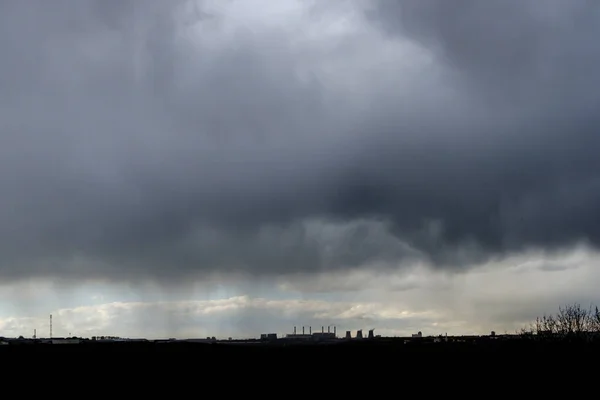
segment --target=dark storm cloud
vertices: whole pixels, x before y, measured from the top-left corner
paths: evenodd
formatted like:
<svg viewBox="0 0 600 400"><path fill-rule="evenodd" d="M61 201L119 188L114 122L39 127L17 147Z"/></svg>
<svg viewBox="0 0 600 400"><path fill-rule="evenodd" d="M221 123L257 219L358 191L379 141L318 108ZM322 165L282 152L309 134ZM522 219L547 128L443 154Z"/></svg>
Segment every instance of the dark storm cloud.
<svg viewBox="0 0 600 400"><path fill-rule="evenodd" d="M598 52L593 45L599 12L592 1L549 2L544 8L533 2L468 2L418 1L373 2L361 31L333 49L296 45L285 28L261 28L249 19L237 32L229 33L229 17L190 1L1 1L0 6L0 181L3 189L0 210L0 270L5 279L42 275L120 278L146 276L167 279L196 271L244 270L253 275L391 263L424 256L441 266L461 264L534 246L557 248L583 238L599 241L598 120ZM366 52L383 39L416 41L434 55L434 65L411 77L355 68L353 77L362 79L343 85L317 67L347 58L347 68L379 55ZM371 106L360 107L350 101L350 84L363 88L355 95ZM384 31L385 39L368 32L369 26ZM404 78L407 93L395 90ZM363 222L372 217L384 223Z"/></svg>
<svg viewBox="0 0 600 400"><path fill-rule="evenodd" d="M540 4L534 1L474 1L412 0L389 2L380 0L366 13L373 24L392 36L409 38L431 51L437 63L444 66L447 79L452 79L462 96L455 99L471 110L447 118L422 121L412 127L396 130L403 122L396 121L387 132L396 133L387 144L404 146L402 157L392 149L388 158L390 168L408 168L408 164L420 161L426 165L409 174L400 173L399 179L385 180L387 186L376 184L374 190L368 190L369 198L374 198L379 189L381 200L372 208L387 209L397 222L400 230L419 225L421 218L426 217L441 221L444 227L443 244L458 244L464 240L483 247L484 252L513 250L530 246L554 247L569 244L574 240L587 239L596 244L600 238L599 212L600 184L596 152L600 145L600 119L596 111L600 98L595 88L600 82L600 54L592 39L597 36L600 6L590 1L553 1ZM397 138L415 135L411 140Z"/></svg>

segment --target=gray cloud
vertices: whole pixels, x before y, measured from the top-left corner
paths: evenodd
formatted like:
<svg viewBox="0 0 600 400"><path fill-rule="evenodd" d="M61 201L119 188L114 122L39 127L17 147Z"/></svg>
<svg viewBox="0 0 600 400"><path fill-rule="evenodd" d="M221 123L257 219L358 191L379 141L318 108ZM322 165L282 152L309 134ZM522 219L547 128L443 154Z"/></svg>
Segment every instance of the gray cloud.
<svg viewBox="0 0 600 400"><path fill-rule="evenodd" d="M597 205L598 195L597 158L593 155L599 144L596 132L599 121L594 109L599 99L595 87L600 77L596 71L600 54L592 43L600 9L595 3L584 1L565 2L557 1L541 7L536 2L498 1L485 2L461 1L451 4L438 0L416 1L407 0L393 3L382 1L367 15L387 33L411 38L429 49L460 91L456 100L469 104L472 112L453 115L451 119L426 123L416 139L407 145L415 154L420 149L432 163L424 171L411 175L417 190L390 197L396 202L408 197L405 207L394 208L392 212L403 223L407 215L429 216L442 221L446 229L445 239L452 243L471 237L488 250L502 251L532 245L552 247L564 245L582 238L598 243ZM426 135L434 138L429 143L421 137Z"/></svg>
<svg viewBox="0 0 600 400"><path fill-rule="evenodd" d="M215 8L208 2L64 0L50 4L40 1L0 3L0 185L0 273L4 279L50 276L82 278L134 279L141 276L165 280L185 278L191 273L242 270L254 276L379 265L384 266L424 259L439 267L462 266L533 247L560 249L581 240L599 243L598 120L599 51L594 47L600 6L588 1L554 1L543 7L532 1L453 2L453 7L442 1L370 2L367 11L351 2L309 9L279 22L254 15L234 1ZM344 27L343 18L351 20L352 28Z"/></svg>

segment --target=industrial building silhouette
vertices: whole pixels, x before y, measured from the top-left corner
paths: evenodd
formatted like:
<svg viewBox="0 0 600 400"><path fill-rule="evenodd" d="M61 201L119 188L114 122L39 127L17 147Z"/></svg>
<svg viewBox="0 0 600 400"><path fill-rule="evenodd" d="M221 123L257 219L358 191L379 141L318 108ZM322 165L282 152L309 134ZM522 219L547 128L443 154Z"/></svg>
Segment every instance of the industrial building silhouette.
<svg viewBox="0 0 600 400"><path fill-rule="evenodd" d="M301 333L297 332L297 326L293 326L293 333L287 334L281 339L300 341L315 341L338 340L336 326L327 326L327 331L325 331L325 326L322 326L320 331L313 332L312 326L308 326L308 334L306 331L306 327L302 326L301 329ZM357 330L354 339L352 336L351 331L346 331L344 339L348 340L355 339L364 339L362 329ZM260 336L261 341L273 341L278 339L277 334L275 333L265 333ZM374 329L370 329L368 335L368 339L373 339L379 336L374 336Z"/></svg>

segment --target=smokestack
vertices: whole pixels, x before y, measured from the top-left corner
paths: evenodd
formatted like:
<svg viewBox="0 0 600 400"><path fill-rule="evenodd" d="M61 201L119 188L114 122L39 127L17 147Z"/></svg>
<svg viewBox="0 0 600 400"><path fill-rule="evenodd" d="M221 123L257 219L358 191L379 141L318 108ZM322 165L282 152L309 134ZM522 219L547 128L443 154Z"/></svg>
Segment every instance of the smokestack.
<svg viewBox="0 0 600 400"><path fill-rule="evenodd" d="M312 334L312 328L313 327L309 326L309 334L313 335Z"/></svg>
<svg viewBox="0 0 600 400"><path fill-rule="evenodd" d="M324 326L322 326L322 333L324 333Z"/></svg>
<svg viewBox="0 0 600 400"><path fill-rule="evenodd" d="M52 338L52 314L50 314L50 321L49 328L50 334L50 338Z"/></svg>
<svg viewBox="0 0 600 400"><path fill-rule="evenodd" d="M334 326L334 337L336 334L336 326Z"/></svg>
<svg viewBox="0 0 600 400"><path fill-rule="evenodd" d="M305 329L303 325L302 329L302 333L304 336L305 332Z"/></svg>
<svg viewBox="0 0 600 400"><path fill-rule="evenodd" d="M328 333L330 333L330 326L328 326Z"/></svg>
<svg viewBox="0 0 600 400"><path fill-rule="evenodd" d="M294 326L294 336L296 333L296 326Z"/></svg>
<svg viewBox="0 0 600 400"><path fill-rule="evenodd" d="M33 339L36 339L36 329L34 329L34 332Z"/></svg>

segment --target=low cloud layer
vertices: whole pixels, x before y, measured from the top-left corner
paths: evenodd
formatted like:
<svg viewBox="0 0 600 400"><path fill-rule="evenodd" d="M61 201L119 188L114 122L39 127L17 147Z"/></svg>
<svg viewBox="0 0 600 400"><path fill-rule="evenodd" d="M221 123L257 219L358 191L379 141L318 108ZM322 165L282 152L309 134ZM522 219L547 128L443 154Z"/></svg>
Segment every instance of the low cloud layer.
<svg viewBox="0 0 600 400"><path fill-rule="evenodd" d="M458 268L535 249L559 252L583 241L595 246L600 243L599 116L600 52L594 44L600 25L600 4L582 0L540 2L530 1L456 1L452 7L442 0L362 1L334 2L327 6L297 1L143 1L61 0L50 4L41 0L0 2L0 187L0 277L4 280L42 278L179 281L193 275L239 272L255 277L364 268L390 268L422 262L438 268Z"/></svg>
<svg viewBox="0 0 600 400"><path fill-rule="evenodd" d="M409 335L421 330L425 335L452 334L487 334L491 331L513 333L543 314L556 312L559 306L578 302L584 307L600 303L596 282L600 279L599 255L582 247L560 257L537 254L511 257L503 262L480 266L464 274L441 273L424 268L383 273L375 270L364 270L347 273L338 272L319 277L313 274L271 282L270 289L262 293L233 286L215 288L211 294L201 285L187 293L162 293L149 286L146 293L138 289L134 294L128 285L85 284L60 290L49 283L15 283L0 289L0 336L31 336L36 328L38 337L49 336L49 314L53 315L53 334L57 336L76 335L81 336L114 335L151 338L258 337L260 333L275 332L281 335L293 332L293 327L317 330L336 326L338 335L343 336L346 330L371 329L382 335Z"/></svg>
<svg viewBox="0 0 600 400"><path fill-rule="evenodd" d="M342 337L346 330L373 329L373 325L390 326L382 331L392 335L417 329L422 326L435 327L437 315L431 312L415 313L400 310L396 307L379 303L331 302L308 300L270 300L243 296L210 301L194 301L167 303L110 303L92 306L60 309L53 316L53 337L77 336L81 337L104 336L157 339L171 337L184 338L201 338L217 336L221 339L229 337L242 338L257 338L262 333L275 331L281 337L293 332L293 325L304 320L305 333L327 330L333 332L335 327L337 335ZM49 337L49 320L44 318L11 318L0 319L0 330L6 336L30 336L36 328L40 337ZM296 332L301 332L303 325L299 325Z"/></svg>

